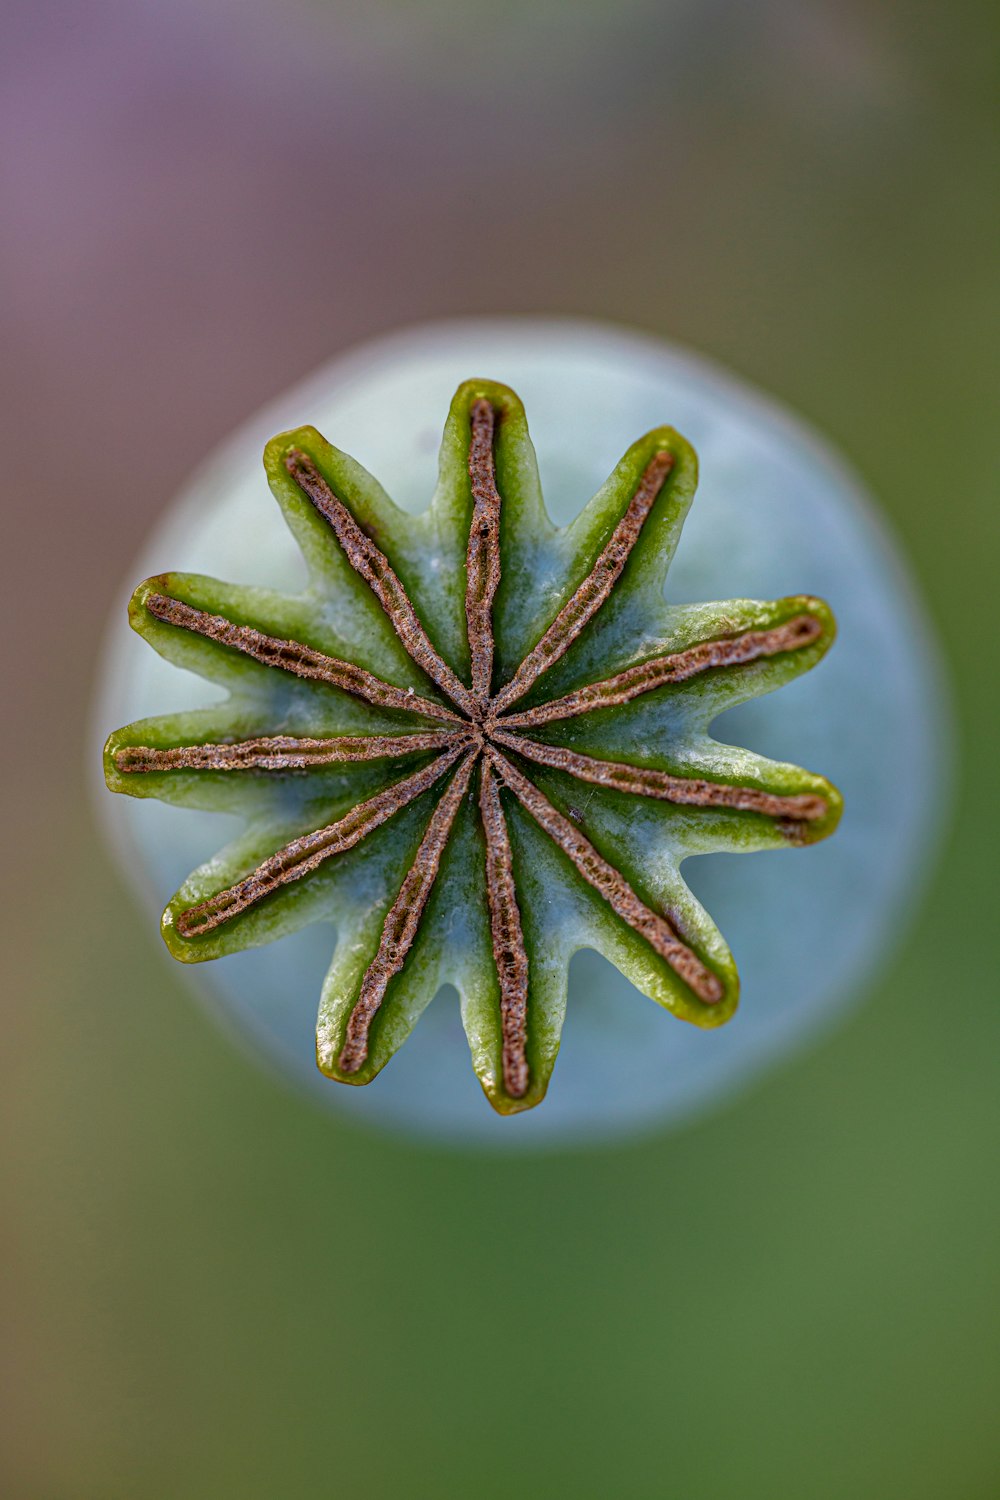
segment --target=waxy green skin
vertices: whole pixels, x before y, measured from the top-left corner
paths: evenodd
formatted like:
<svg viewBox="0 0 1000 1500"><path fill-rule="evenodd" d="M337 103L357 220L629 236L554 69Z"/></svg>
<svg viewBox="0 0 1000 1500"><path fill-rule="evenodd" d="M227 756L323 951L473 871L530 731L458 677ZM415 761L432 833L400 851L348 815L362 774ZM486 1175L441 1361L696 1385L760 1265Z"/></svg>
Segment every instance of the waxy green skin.
<svg viewBox="0 0 1000 1500"><path fill-rule="evenodd" d="M680 866L691 854L789 847L789 836L775 820L754 812L679 805L609 790L521 760L521 769L623 875L646 904L663 913L723 984L723 999L707 1004L599 896L507 790L501 788L530 972L527 1048L531 1084L516 1100L503 1090L498 982L491 941L476 775L457 819L412 947L370 1028L368 1059L352 1074L337 1067L347 1022L383 927L447 777L357 844L213 931L187 938L175 926L179 913L239 880L288 840L328 824L431 759L431 755L276 773L176 769L135 774L118 770L114 754L128 746L170 747L270 735L398 734L442 726L419 715L378 709L330 685L303 680L153 617L144 600L157 592L358 665L399 687L447 703L406 652L366 583L353 571L330 529L284 467L290 449L303 451L394 566L435 648L466 683L470 680L465 610L467 544L472 506L468 461L471 407L484 397L496 411L494 454L500 496L502 575L494 606L494 691L503 685L592 567L654 455L668 449L675 460L610 598L565 653L515 706L516 713L648 659L710 639L773 627L807 613L823 627L809 645L734 667L716 668L631 701L532 729L531 738L609 760L788 795L815 793L827 799L828 814L801 827L798 843L832 834L841 814L841 797L824 777L713 740L709 725L726 708L775 689L815 665L830 647L836 627L827 605L811 597L670 606L663 586L697 482L697 459L690 445L669 427L655 429L630 447L604 486L570 526L556 529L546 514L524 411L511 389L477 379L458 388L440 446L439 483L428 509L416 518L398 509L368 472L309 426L274 437L264 453L268 481L308 565L308 586L297 598L190 574L167 574L141 584L130 602L130 623L164 658L218 684L229 696L212 708L137 721L111 736L105 750L105 774L111 790L244 817L245 833L190 876L163 912L162 935L176 959L198 962L266 943L316 921L333 923L338 939L319 1007L317 1059L322 1073L346 1083L367 1084L389 1061L443 983L456 987L475 1070L489 1101L502 1114L530 1108L544 1097L556 1058L566 1005L568 960L581 947L600 951L646 995L680 1018L706 1028L725 1023L736 1009L739 977L723 937L683 881Z"/></svg>

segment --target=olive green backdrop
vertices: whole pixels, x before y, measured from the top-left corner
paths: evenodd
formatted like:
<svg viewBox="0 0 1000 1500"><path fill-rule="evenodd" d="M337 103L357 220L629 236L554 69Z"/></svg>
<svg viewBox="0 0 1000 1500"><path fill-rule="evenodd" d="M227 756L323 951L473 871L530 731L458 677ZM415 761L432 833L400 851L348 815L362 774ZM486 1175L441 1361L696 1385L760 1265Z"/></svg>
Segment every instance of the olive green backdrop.
<svg viewBox="0 0 1000 1500"><path fill-rule="evenodd" d="M244 0L6 4L2 103L4 482L3 1062L4 1433L0 1488L14 1500L289 1500L307 1496L724 1500L989 1500L1000 1492L999 989L996 958L997 317L997 25L990 7L672 0L508 5ZM841 446L885 504L943 637L956 693L959 769L950 837L905 943L867 1005L823 1045L705 1123L629 1146L511 1159L448 1153L365 1133L305 1104L218 1035L133 909L101 843L89 801L99 744L86 720L102 630L143 537L186 473L241 417L334 352L369 334L430 315L494 311L579 313L625 320L706 351L796 407Z"/></svg>

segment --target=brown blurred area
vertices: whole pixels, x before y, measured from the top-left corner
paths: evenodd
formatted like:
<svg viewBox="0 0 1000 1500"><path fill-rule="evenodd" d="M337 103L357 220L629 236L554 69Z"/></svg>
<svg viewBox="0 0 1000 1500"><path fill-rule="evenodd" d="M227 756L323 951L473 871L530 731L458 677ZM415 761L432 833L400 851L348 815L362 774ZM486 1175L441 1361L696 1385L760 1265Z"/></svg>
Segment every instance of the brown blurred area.
<svg viewBox="0 0 1000 1500"><path fill-rule="evenodd" d="M983 935L995 850L995 635L997 313L997 16L986 6L718 0L403 5L402 0L90 0L0 4L0 423L3 431L4 885L3 1029L6 1488L14 1500L351 1494L777 1497L996 1495L1000 1469L989 1423L1000 1388L997 1253L996 969ZM143 538L188 472L248 413L343 347L403 323L475 312L561 312L616 319L693 345L787 400L839 443L885 503L946 641L962 720L965 800L932 903L874 1008L822 1052L728 1115L678 1139L575 1158L482 1164L367 1137L314 1112L231 1053L154 952L105 856L86 798L97 752L87 719L102 634Z"/></svg>

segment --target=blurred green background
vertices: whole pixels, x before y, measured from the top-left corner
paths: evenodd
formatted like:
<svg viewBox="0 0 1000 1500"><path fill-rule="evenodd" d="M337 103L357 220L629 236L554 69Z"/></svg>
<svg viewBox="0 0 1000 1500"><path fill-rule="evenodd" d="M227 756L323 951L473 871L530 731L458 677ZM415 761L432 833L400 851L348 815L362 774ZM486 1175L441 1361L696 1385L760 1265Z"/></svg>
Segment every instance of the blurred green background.
<svg viewBox="0 0 1000 1500"><path fill-rule="evenodd" d="M0 159L4 467L3 1006L3 1492L14 1500L264 1500L273 1497L665 1497L669 1500L983 1500L1000 1495L1000 1268L995 691L998 364L997 63L1000 17L994 6L691 0L517 4L179 0L4 3ZM870 1000L835 1037L702 1125L630 1146L511 1159L446 1152L365 1133L289 1094L217 1035L137 914L102 845L89 800L98 749L86 717L105 617L127 594L132 556L182 478L239 419L330 355L369 334L433 315L510 311L609 316L693 345L795 406L839 444L884 503L943 637L955 686L961 771L950 838L900 956Z"/></svg>

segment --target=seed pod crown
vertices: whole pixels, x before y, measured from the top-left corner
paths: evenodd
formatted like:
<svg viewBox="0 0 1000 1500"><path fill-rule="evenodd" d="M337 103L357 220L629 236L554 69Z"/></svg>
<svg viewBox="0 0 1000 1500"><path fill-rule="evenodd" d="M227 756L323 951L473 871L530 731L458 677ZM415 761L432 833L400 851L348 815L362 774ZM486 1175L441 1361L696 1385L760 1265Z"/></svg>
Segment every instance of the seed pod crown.
<svg viewBox="0 0 1000 1500"><path fill-rule="evenodd" d="M735 964L718 930L684 883L679 866L691 854L805 845L831 834L841 814L840 794L822 777L713 740L708 727L724 709L777 687L817 663L834 638L832 613L814 597L669 606L663 585L697 481L694 450L669 427L636 441L577 519L561 530L546 515L523 407L508 387L476 379L458 388L444 430L438 488L425 513L402 513L363 468L307 426L274 438L264 454L268 480L308 564L309 585L298 598L181 573L145 581L130 603L131 623L158 652L229 690L220 706L140 721L110 736L104 758L111 790L244 815L245 833L187 879L163 914L163 936L175 957L192 963L268 942L313 921L332 921L338 939L320 1003L316 1052L321 1071L342 1083L368 1083L392 1057L442 983L456 986L475 1071L492 1105L507 1114L543 1099L560 1042L571 953L585 946L601 951L655 1002L697 1026L716 1026L733 1015L739 990Z"/></svg>

